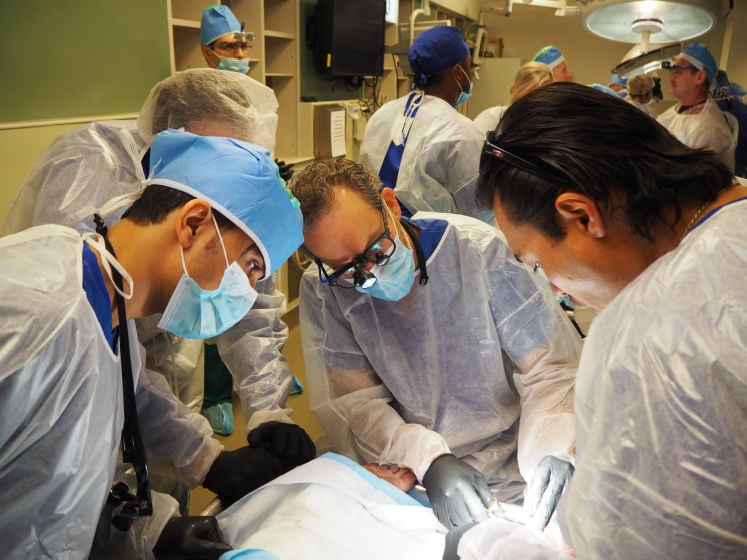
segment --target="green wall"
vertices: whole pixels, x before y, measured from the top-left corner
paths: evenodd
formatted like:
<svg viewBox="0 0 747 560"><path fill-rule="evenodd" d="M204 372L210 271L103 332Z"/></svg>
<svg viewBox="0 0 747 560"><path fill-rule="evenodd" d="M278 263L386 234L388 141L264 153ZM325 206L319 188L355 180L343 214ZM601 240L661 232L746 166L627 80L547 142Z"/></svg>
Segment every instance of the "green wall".
<svg viewBox="0 0 747 560"><path fill-rule="evenodd" d="M0 7L0 122L57 119L137 112L152 86L170 75L168 17L166 0L2 0Z"/></svg>
<svg viewBox="0 0 747 560"><path fill-rule="evenodd" d="M316 97L318 101L330 101L356 99L363 95L363 88L354 91L348 91L343 80L330 80L317 73L315 69L313 54L313 50L306 46L306 18L313 15L317 0L300 0L300 22L301 32L300 55L301 97Z"/></svg>

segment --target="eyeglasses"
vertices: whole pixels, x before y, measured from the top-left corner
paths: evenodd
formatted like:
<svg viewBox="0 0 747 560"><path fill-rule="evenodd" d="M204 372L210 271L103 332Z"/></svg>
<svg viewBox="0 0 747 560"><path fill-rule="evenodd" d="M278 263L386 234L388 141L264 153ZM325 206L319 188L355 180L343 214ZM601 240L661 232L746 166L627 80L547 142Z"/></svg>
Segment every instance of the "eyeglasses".
<svg viewBox="0 0 747 560"><path fill-rule="evenodd" d="M686 65L675 65L668 61L664 61L662 64L662 68L670 71L670 74L677 75L681 74L682 72L687 70L694 71L699 71L697 67Z"/></svg>
<svg viewBox="0 0 747 560"><path fill-rule="evenodd" d="M549 172L526 160L509 152L508 151L493 144L490 140L494 136L494 131L489 131L486 136L483 152L512 166L528 173L534 176L554 184L567 185L568 182L557 177Z"/></svg>
<svg viewBox="0 0 747 560"><path fill-rule="evenodd" d="M212 50L232 51L243 50L245 51L253 47L247 42L222 42L220 43L214 43L211 47Z"/></svg>
<svg viewBox="0 0 747 560"><path fill-rule="evenodd" d="M334 271L330 269L315 257L315 261L319 269L319 278L321 282L344 288L352 288L357 287L368 288L376 282L376 278L370 271L365 268L366 263L373 263L379 266L387 264L396 249L396 243L391 237L383 202L380 205L385 231L356 259Z"/></svg>

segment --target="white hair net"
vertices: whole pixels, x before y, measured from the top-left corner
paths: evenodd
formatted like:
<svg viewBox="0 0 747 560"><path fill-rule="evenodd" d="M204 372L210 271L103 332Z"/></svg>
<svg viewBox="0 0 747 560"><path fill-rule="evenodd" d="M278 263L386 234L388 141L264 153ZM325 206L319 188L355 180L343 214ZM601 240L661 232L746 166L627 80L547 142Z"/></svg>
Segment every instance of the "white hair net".
<svg viewBox="0 0 747 560"><path fill-rule="evenodd" d="M140 135L150 144L158 133L170 128L217 136L228 136L264 147L270 151L274 150L278 103L272 89L243 74L206 68L183 71L160 82L152 89L139 114L137 124ZM216 127L226 128L222 134Z"/></svg>

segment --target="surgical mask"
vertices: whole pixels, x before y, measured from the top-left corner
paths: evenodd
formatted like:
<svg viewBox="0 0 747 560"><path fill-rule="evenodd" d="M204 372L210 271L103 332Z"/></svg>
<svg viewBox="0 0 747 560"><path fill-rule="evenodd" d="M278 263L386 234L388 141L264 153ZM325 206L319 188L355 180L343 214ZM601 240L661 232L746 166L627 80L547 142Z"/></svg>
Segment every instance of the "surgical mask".
<svg viewBox="0 0 747 560"><path fill-rule="evenodd" d="M221 59L217 68L221 70L225 70L245 74L249 71L249 58L235 58L218 55Z"/></svg>
<svg viewBox="0 0 747 560"><path fill-rule="evenodd" d="M258 295L251 285L247 276L236 261L229 266L225 247L216 222L213 215L213 219L223 251L226 267L220 286L214 291L203 290L187 273L183 250L180 245L182 263L184 272L159 322L158 327L183 338L194 339L208 339L225 332L245 316L253 305Z"/></svg>
<svg viewBox="0 0 747 560"><path fill-rule="evenodd" d="M456 106L460 106L464 103L471 97L473 88L473 84L462 67L460 65L459 68L468 78L469 84L469 90L466 92L463 90L457 79L457 83L459 87L461 92L459 97L456 103Z"/></svg>
<svg viewBox="0 0 747 560"><path fill-rule="evenodd" d="M414 264L413 251L404 245L403 236L399 235L396 248L389 261L383 265L374 265L370 271L376 276L377 281L369 288L355 287L360 292L387 301L398 301L410 292L414 279Z"/></svg>

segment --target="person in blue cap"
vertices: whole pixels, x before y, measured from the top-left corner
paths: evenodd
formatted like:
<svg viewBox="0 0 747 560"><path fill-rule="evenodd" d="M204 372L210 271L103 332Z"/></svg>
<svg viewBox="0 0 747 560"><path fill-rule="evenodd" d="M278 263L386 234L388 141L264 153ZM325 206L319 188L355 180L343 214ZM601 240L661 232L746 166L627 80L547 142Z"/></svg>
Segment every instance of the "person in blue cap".
<svg viewBox="0 0 747 560"><path fill-rule="evenodd" d="M726 72L720 69L716 76L716 83L714 95L716 103L722 111L730 114L737 120L739 127L739 134L735 154L735 175L741 177L747 177L747 105L742 101L747 92L740 85L730 81Z"/></svg>
<svg viewBox="0 0 747 560"><path fill-rule="evenodd" d="M668 79L672 95L680 101L658 117L658 121L683 143L693 148L706 148L716 152L725 164L734 172L735 168L735 152L737 141L737 128L736 119L722 112L715 102L711 94L715 87L715 80L718 69L715 59L703 43L695 43L686 47L675 59L673 63L665 66L669 71Z"/></svg>
<svg viewBox="0 0 747 560"><path fill-rule="evenodd" d="M614 72L611 76L610 81L608 87L617 93L622 99L626 99L629 96L627 88L628 79L621 76Z"/></svg>
<svg viewBox="0 0 747 560"><path fill-rule="evenodd" d="M556 46L552 45L548 45L539 50L532 59L533 61L545 63L552 69L556 82L568 82L572 80L572 74L563 56Z"/></svg>
<svg viewBox="0 0 747 560"><path fill-rule="evenodd" d="M236 499L281 474L284 466L271 450L252 446L224 452L205 419L180 404L162 377L145 369L133 319L163 312L160 327L187 338L208 338L227 330L246 314L257 298L256 283L270 276L302 242L302 220L298 205L282 182L268 151L242 141L167 130L153 140L149 184L111 230L96 214L97 231L83 234L59 225L38 226L0 240L0 309L3 319L0 329L0 496L5 504L0 513L0 539L5 557L86 558L113 554L141 558L216 558L227 550L214 517L178 517L175 499L149 490L148 461L171 471L192 487L200 484L219 495ZM123 460L133 464L137 484L124 485L114 473L121 444Z"/></svg>
<svg viewBox="0 0 747 560"><path fill-rule="evenodd" d="M201 21L200 33L201 51L206 61L211 68L233 71L244 74L249 71L249 63L248 52L251 47L250 42L255 38L253 33L244 31L244 24L239 22L228 6L222 5L216 5L204 10Z"/></svg>
<svg viewBox="0 0 747 560"><path fill-rule="evenodd" d="M385 186L394 190L403 213L408 217L418 211L429 211L464 214L489 222L495 221L490 213L477 207L474 195L478 173L479 151L484 135L470 120L455 109L470 97L472 90L471 56L460 31L456 27L438 26L425 31L416 38L409 51L408 57L413 76L413 92L381 107L369 118L361 147L359 161L377 173Z"/></svg>

